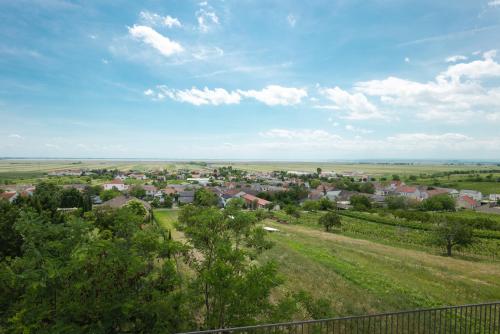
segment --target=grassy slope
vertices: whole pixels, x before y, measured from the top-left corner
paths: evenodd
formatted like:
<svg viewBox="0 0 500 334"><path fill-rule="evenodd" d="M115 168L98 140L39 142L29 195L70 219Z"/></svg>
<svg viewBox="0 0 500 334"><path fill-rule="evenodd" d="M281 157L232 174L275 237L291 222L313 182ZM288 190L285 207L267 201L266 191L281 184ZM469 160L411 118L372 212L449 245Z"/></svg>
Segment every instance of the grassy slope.
<svg viewBox="0 0 500 334"><path fill-rule="evenodd" d="M498 264L473 262L433 255L416 250L396 248L366 240L361 240L315 230L305 226L291 225L283 225L271 222L266 223L283 231L270 236L277 246L264 255L264 259L273 259L279 263L281 272L286 278L285 288L290 291L301 289L309 291L318 297L325 297L331 300L337 315L358 314L448 304L458 304L491 300L498 300L500 296L500 268Z"/></svg>
<svg viewBox="0 0 500 334"><path fill-rule="evenodd" d="M277 293L281 294L301 290L308 291L317 297L330 299L336 315L347 315L439 305L468 303L500 299L500 265L496 263L475 262L452 258L448 258L412 249L405 249L382 244L369 240L363 240L326 232L305 225L283 225L267 220L264 224L281 229L280 233L270 234L270 238L275 242L275 247L263 254L260 261L273 260L278 263L280 272L285 279L285 283ZM174 210L155 210L155 216L165 228L172 228L178 212ZM174 238L182 237L174 231Z"/></svg>

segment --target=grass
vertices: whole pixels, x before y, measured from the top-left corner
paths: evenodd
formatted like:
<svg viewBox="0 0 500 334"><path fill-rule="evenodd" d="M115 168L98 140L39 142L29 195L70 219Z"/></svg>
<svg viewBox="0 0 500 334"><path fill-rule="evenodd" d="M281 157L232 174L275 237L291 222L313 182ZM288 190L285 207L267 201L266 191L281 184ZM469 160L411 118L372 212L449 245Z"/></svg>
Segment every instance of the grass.
<svg viewBox="0 0 500 334"><path fill-rule="evenodd" d="M474 262L434 255L416 250L406 249L384 245L368 240L361 240L313 229L299 225L284 225L272 222L265 223L283 232L271 234L270 238L275 242L275 247L263 256L263 260L273 260L277 261L286 282L282 292L303 289L308 291L317 297L325 297L331 300L336 315L360 314L450 304L459 304L500 299L500 268L499 264Z"/></svg>
<svg viewBox="0 0 500 334"><path fill-rule="evenodd" d="M280 224L270 220L263 221L265 225L278 228L281 232L269 234L269 238L274 242L274 247L260 256L259 261L275 261L285 282L275 293L277 296L301 290L307 291L317 298L325 298L330 301L334 315L339 316L352 315L444 305L452 305L496 300L500 299L500 266L498 262L486 261L470 261L465 259L444 257L432 252L423 251L424 247L409 246L382 238L371 231L361 238L361 234L328 233L321 230L315 219L322 213L303 214L300 224ZM173 210L155 210L155 216L163 227L171 229L179 211ZM356 222L353 218L352 226L363 226L366 222ZM174 230L174 239L183 237ZM381 226L374 223L369 226Z"/></svg>

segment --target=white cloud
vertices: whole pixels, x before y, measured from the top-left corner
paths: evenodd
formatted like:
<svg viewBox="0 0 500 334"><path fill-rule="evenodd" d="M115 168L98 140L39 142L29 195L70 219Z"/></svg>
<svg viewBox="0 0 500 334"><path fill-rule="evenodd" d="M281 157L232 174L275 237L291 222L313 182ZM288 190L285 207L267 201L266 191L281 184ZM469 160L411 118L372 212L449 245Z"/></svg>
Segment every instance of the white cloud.
<svg viewBox="0 0 500 334"><path fill-rule="evenodd" d="M158 100L161 100L167 97L176 101L190 103L197 106L211 104L211 105L234 104L238 104L242 98L253 98L270 106L281 105L294 105L300 103L302 99L307 96L307 91L301 88L285 87L274 85L270 85L261 90L239 90L231 91L221 88L210 89L206 87L202 90L194 87L186 90L171 89L165 86L159 85L156 92L151 89L144 91L144 94Z"/></svg>
<svg viewBox="0 0 500 334"><path fill-rule="evenodd" d="M182 25L180 21L176 18L170 17L172 16L166 15L168 16L164 17L163 22L164 25L170 28L171 27L181 27Z"/></svg>
<svg viewBox="0 0 500 334"><path fill-rule="evenodd" d="M301 100L308 95L306 90L302 88L286 87L281 86L277 85L269 85L261 90L246 90L248 91L238 90L241 95L247 97L251 97L270 106L281 105L295 105L301 103Z"/></svg>
<svg viewBox="0 0 500 334"><path fill-rule="evenodd" d="M166 16L162 16L156 13L151 12L147 11L141 11L139 15L140 17L141 22L142 22L147 25L152 26L165 26L169 28L176 27L181 27L182 25L179 19L172 17L168 15Z"/></svg>
<svg viewBox="0 0 500 334"><path fill-rule="evenodd" d="M18 139L24 139L24 137L18 134L11 134L7 137L9 138Z"/></svg>
<svg viewBox="0 0 500 334"><path fill-rule="evenodd" d="M109 60L103 58L102 60L101 58L101 62L106 65L109 64Z"/></svg>
<svg viewBox="0 0 500 334"><path fill-rule="evenodd" d="M287 21L291 28L295 27L297 21L296 17L292 14L289 14L287 17Z"/></svg>
<svg viewBox="0 0 500 334"><path fill-rule="evenodd" d="M135 38L140 40L154 48L158 51L163 55L168 57L174 54L182 52L184 50L182 46L178 43L169 39L169 38L162 35L150 27L138 25L133 26L128 28L130 35Z"/></svg>
<svg viewBox="0 0 500 334"><path fill-rule="evenodd" d="M205 33L212 29L213 26L215 26L219 25L219 18L216 14L209 6L207 7L207 4L203 5L200 2L200 6L206 7L207 9L203 8L200 8L196 13L197 20L199 29L201 32Z"/></svg>
<svg viewBox="0 0 500 334"><path fill-rule="evenodd" d="M308 141L312 141L316 142L319 141L328 142L342 139L340 136L332 134L326 131L322 130L301 129L297 130L281 129L272 129L258 134L264 138L292 140Z"/></svg>
<svg viewBox="0 0 500 334"><path fill-rule="evenodd" d="M446 58L445 61L449 63L452 62L454 63L455 62L463 60L467 60L468 58L466 56L460 55L455 55Z"/></svg>
<svg viewBox="0 0 500 334"><path fill-rule="evenodd" d="M495 7L500 6L500 0L491 0L493 1L489 1L488 4L491 7Z"/></svg>
<svg viewBox="0 0 500 334"><path fill-rule="evenodd" d="M410 63L410 58L409 57L405 57L404 61L407 63Z"/></svg>
<svg viewBox="0 0 500 334"><path fill-rule="evenodd" d="M199 47L199 48L195 50L192 54L194 58L199 60L203 60L215 57L219 57L224 55L224 51L221 48L217 47Z"/></svg>
<svg viewBox="0 0 500 334"><path fill-rule="evenodd" d="M368 134L373 132L374 131L362 128L356 127L352 125L349 124L345 126L345 128L347 131L356 132L354 133Z"/></svg>
<svg viewBox="0 0 500 334"><path fill-rule="evenodd" d="M404 107L409 111L413 111L418 119L430 121L438 120L455 123L462 122L477 116L485 116L495 120L497 111L500 106L500 87L483 86L481 80L500 77L500 65L494 59L497 52L493 50L483 53L483 59L470 62L450 65L447 69L436 76L435 80L423 83L394 77L389 77L385 79L361 82L355 83L355 91L374 97L379 97L381 103L385 106L400 109Z"/></svg>
<svg viewBox="0 0 500 334"><path fill-rule="evenodd" d="M159 86L159 92L156 97L160 99L167 97L177 101L189 103L197 106L204 105L240 104L241 96L235 92L230 92L221 88L209 89L206 87L202 90L193 87L193 88L185 90L181 90L169 89L163 86ZM148 90L149 96L154 94Z"/></svg>
<svg viewBox="0 0 500 334"><path fill-rule="evenodd" d="M46 142L45 147L53 149L59 150L62 148L58 145L49 143L47 143Z"/></svg>
<svg viewBox="0 0 500 334"><path fill-rule="evenodd" d="M342 118L356 120L362 120L380 118L386 118L378 109L375 105L368 101L365 95L361 93L356 93L352 94L338 87L333 88L320 88L320 93L330 101L334 103L333 105L320 106L316 106L316 108L339 110L340 111L346 111L348 114Z"/></svg>

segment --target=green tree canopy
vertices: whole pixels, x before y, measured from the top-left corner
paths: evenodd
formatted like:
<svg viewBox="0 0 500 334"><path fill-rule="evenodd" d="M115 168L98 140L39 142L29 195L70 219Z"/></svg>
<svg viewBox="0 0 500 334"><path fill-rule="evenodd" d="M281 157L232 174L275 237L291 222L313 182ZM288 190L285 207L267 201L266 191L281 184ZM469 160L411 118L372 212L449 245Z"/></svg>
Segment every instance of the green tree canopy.
<svg viewBox="0 0 500 334"><path fill-rule="evenodd" d="M331 231L329 230L333 227L341 228L341 219L339 215L335 212L331 211L324 214L324 215L320 217L318 223L324 227L326 231Z"/></svg>

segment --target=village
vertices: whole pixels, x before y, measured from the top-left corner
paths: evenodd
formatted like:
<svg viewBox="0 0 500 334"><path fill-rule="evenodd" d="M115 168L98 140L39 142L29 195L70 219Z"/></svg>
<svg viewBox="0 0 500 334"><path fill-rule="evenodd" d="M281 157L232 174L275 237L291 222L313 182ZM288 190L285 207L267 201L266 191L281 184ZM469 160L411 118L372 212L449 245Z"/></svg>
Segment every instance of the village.
<svg viewBox="0 0 500 334"><path fill-rule="evenodd" d="M407 184L396 175L391 178L374 176L360 171L345 172L323 171L319 168L315 172L299 171L250 172L237 169L231 166L214 168L206 166L198 169L127 171L100 169L95 170L77 169L58 170L47 173L45 180L49 182L63 180L62 188L67 189L75 189L82 193L90 189L91 201L94 206L103 206L120 207L132 200L139 199L147 208L178 207L194 202L196 190L203 188L217 195L220 207L225 207L228 202L235 198L243 199L247 209L259 209L278 210L283 203L275 194L284 194L294 189L293 197L296 203L302 204L306 201L315 201L326 199L335 203L337 209L350 209L352 197L364 196L373 207L386 207L389 198L401 198L411 205L415 206L427 199L445 195L453 198L457 210L473 210L488 213L500 214L500 194L483 194L476 190L446 188L414 184ZM12 202L19 197L32 195L36 188L36 184L7 184L0 186L0 198ZM67 176L71 180L79 183L66 183Z"/></svg>

